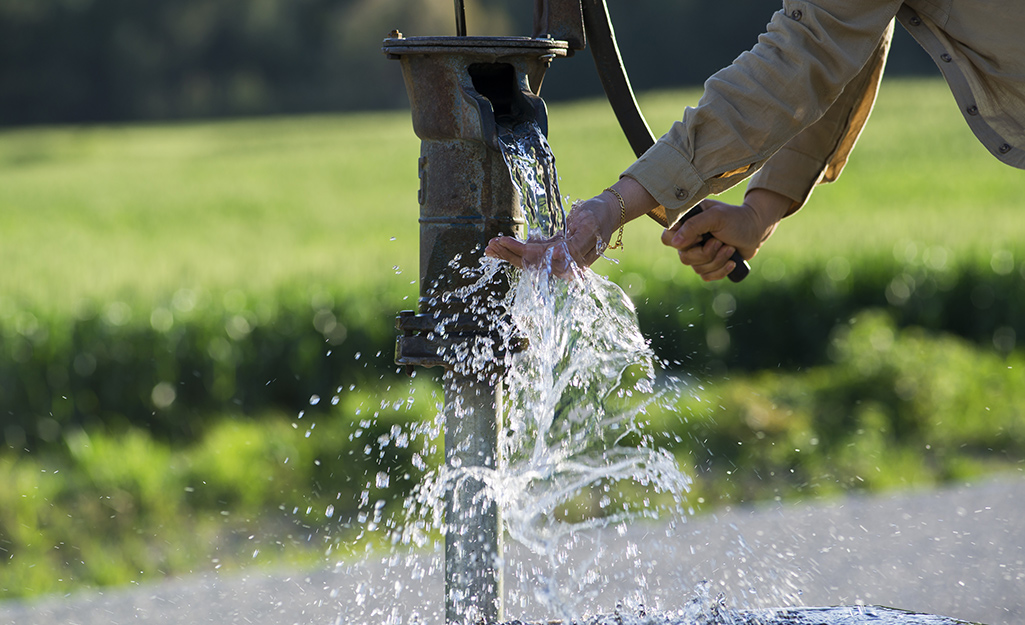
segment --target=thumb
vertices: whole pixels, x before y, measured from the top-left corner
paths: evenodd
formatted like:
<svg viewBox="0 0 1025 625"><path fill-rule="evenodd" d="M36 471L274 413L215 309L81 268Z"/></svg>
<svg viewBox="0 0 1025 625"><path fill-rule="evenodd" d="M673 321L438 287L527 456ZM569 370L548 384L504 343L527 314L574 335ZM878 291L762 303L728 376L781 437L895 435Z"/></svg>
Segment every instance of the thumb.
<svg viewBox="0 0 1025 625"><path fill-rule="evenodd" d="M702 244L706 235L710 235L723 227L723 215L713 207L706 209L702 205L686 213L676 225L667 245L680 250Z"/></svg>

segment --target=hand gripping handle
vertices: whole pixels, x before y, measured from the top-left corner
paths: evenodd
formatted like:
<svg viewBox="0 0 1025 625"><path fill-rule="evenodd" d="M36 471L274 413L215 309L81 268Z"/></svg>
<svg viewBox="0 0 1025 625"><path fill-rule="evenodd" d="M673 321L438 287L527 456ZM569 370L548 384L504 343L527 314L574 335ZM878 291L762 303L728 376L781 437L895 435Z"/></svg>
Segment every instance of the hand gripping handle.
<svg viewBox="0 0 1025 625"><path fill-rule="evenodd" d="M741 252L735 250L731 258L735 263L735 267L728 277L732 282L737 283L741 282L750 272L750 266L740 253ZM697 204L681 217L678 224L681 225L687 220L702 212L703 208ZM714 236L710 233L706 233L702 236L701 243L704 244Z"/></svg>

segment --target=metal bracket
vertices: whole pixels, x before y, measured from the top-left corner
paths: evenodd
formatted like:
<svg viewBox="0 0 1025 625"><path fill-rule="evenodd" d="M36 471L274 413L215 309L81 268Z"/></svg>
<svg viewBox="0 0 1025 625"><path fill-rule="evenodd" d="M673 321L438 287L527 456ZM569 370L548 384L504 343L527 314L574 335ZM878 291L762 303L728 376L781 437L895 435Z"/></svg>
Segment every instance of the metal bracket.
<svg viewBox="0 0 1025 625"><path fill-rule="evenodd" d="M502 337L496 332L483 329L480 316L467 314L445 316L438 313L418 314L411 310L400 311L396 319L396 329L402 334L397 337L395 357L396 364L405 366L407 374L411 374L415 366L432 367L438 366L449 368L453 366L448 355L456 352L453 348L479 337L489 337L494 340L496 347L496 367L503 361L502 356L507 352L515 353L524 350L527 344L526 339L521 337L515 337L504 343Z"/></svg>

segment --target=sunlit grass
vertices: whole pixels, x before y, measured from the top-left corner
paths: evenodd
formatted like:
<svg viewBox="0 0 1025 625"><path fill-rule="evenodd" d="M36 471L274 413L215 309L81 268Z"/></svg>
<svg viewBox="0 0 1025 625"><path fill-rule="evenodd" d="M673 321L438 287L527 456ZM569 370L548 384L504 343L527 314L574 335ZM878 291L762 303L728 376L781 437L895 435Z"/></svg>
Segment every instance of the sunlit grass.
<svg viewBox="0 0 1025 625"><path fill-rule="evenodd" d="M152 302L182 288L274 294L284 285L323 283L413 293L417 261L417 144L407 111L387 113L131 126L11 130L0 133L0 226L5 236L0 251L0 295L9 305L67 312L81 300L102 301L119 298ZM1022 173L998 163L973 138L942 81L937 80L885 81L876 110L841 180L816 191L809 206L783 224L759 260L777 257L792 266L824 262L834 256L891 254L896 246L943 247L952 255L987 252L1022 241L1025 231L1018 200ZM558 159L564 194L574 198L592 196L618 177L633 158L606 102L556 103L550 106L550 139ZM622 266L598 265L614 277L621 271L681 271L657 241L659 227L642 221L628 228ZM645 94L640 101L656 134L665 130L700 93L694 90ZM738 199L743 189L735 189L726 198Z"/></svg>
<svg viewBox="0 0 1025 625"><path fill-rule="evenodd" d="M418 143L404 115L319 117L179 125L13 131L0 134L0 224L6 243L0 249L0 294L27 307L66 311L80 300L157 299L182 288L244 291L264 295L291 283L343 283L356 288L375 288L380 282L397 282L392 266L416 267L416 164Z"/></svg>

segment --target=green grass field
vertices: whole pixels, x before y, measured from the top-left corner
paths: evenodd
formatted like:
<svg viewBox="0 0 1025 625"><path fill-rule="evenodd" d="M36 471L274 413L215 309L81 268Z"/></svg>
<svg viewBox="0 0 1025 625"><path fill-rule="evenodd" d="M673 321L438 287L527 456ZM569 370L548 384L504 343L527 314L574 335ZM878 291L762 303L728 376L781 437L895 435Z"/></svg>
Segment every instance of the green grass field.
<svg viewBox="0 0 1025 625"><path fill-rule="evenodd" d="M26 309L67 313L85 302L130 301L143 307L182 288L215 293L236 289L253 295L274 293L284 287L305 284L342 284L346 288L415 293L417 233L416 172L418 144L406 112L133 126L9 130L0 132L0 266L0 310ZM1022 173L997 163L974 139L940 80L885 81L875 113L841 181L818 190L807 208L785 222L756 263L775 257L793 266L824 262L834 256L901 252L914 242L920 251L941 246L951 254L990 254L1024 239L1025 221L1018 215ZM632 161L629 149L604 101L551 105L550 140L558 159L564 194L574 198L590 196L608 184ZM641 222L628 229L622 265L601 264L595 268L615 276L624 271L683 272L655 241L660 232L656 224ZM699 93L692 91L647 94L640 99L653 129L665 129Z"/></svg>
<svg viewBox="0 0 1025 625"><path fill-rule="evenodd" d="M416 472L394 445L385 461L366 451L397 423L408 429L435 416L429 375L416 402L390 369L391 319L417 293L417 142L407 112L80 128L34 128L0 131L0 369L8 415L0 436L20 422L39 448L10 443L0 448L0 495L0 599L147 580L213 568L321 561L328 544L339 553L367 547L341 519L356 514L358 493L385 463L406 477L375 494L397 510ZM940 80L885 81L874 115L840 181L816 191L809 206L787 220L756 260L750 282L707 289L659 243L659 227L646 219L629 227L619 265L602 261L595 266L636 295L648 275L660 278L644 307L653 335L680 330L696 346L733 323L741 357L782 337L789 356L803 339L809 367L752 372L710 381L703 396L652 417L651 427L686 466L703 469L691 498L708 510L719 504L939 483L994 471L1021 471L1025 434L1021 427L1021 284L1025 220L1019 215L1023 173L997 163L974 139ZM565 196L590 197L613 181L633 158L606 102L592 101L550 106L550 141L558 159ZM690 90L645 94L640 100L653 129L666 129L699 94ZM305 378L324 373L330 348L337 351L340 403L320 401L321 413L306 405ZM240 406L279 377L296 378L297 389L273 405ZM895 271L908 296L882 313L859 309L878 305ZM764 319L753 339L746 325L715 307L730 302ZM846 265L861 282L831 275L780 281L810 268ZM326 344L317 324L336 318L350 330L342 345ZM160 415L165 429L186 416L203 426L165 437L148 418ZM924 320L964 330L966 336L932 335L911 326ZM202 410L182 399L158 402L160 389L207 399ZM381 372L351 354L357 348L386 362ZM976 303L976 282L999 306ZM11 386L32 390L19 400ZM855 290L871 289L870 305ZM936 276L957 264L946 282Z"/></svg>

